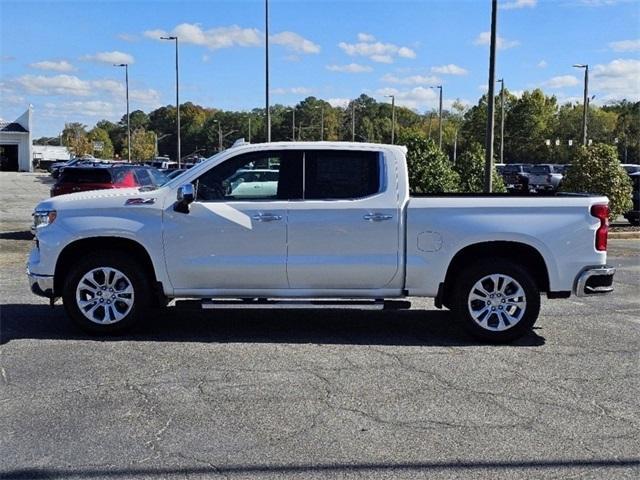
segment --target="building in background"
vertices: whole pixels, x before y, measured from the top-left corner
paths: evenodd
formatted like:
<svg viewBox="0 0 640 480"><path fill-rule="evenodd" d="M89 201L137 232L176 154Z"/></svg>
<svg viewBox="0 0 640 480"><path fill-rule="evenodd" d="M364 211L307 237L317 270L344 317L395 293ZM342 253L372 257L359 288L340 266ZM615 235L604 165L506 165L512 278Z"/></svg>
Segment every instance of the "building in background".
<svg viewBox="0 0 640 480"><path fill-rule="evenodd" d="M29 172L33 171L32 156L32 106L30 105L23 115L13 121L8 121L0 120L0 170L5 171L18 171Z"/></svg>

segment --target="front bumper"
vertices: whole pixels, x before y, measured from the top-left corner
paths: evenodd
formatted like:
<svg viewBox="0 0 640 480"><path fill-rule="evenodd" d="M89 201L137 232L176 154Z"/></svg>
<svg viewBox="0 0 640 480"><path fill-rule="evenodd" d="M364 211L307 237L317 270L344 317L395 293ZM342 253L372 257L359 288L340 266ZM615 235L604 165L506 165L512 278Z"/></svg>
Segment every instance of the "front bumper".
<svg viewBox="0 0 640 480"><path fill-rule="evenodd" d="M31 273L27 267L27 275L31 291L36 295L48 298L54 298L54 277L45 275L39 275Z"/></svg>
<svg viewBox="0 0 640 480"><path fill-rule="evenodd" d="M581 272L576 279L575 294L580 297L598 294L604 294L614 292L613 279L615 272L615 268L606 265L600 266L588 267Z"/></svg>

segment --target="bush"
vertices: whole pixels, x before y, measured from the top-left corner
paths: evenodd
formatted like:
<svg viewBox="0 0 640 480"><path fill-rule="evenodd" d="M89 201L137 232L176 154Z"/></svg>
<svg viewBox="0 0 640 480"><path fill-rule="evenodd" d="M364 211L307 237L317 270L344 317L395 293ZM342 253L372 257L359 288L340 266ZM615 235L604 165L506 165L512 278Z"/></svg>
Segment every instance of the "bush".
<svg viewBox="0 0 640 480"><path fill-rule="evenodd" d="M479 193L484 192L484 180L485 158L484 150L480 144L474 142L467 150L458 157L454 168L460 177L460 192ZM502 178L494 167L492 174L492 191L498 193L506 193L506 188Z"/></svg>
<svg viewBox="0 0 640 480"><path fill-rule="evenodd" d="M630 178L620 164L616 149L612 146L601 144L597 144L589 147L580 147L562 183L561 190L567 192L591 193L605 195L609 198L610 218L611 220L631 209L632 205L631 196L632 190Z"/></svg>
<svg viewBox="0 0 640 480"><path fill-rule="evenodd" d="M442 193L459 191L459 176L453 169L447 157L436 145L433 141L420 132L409 131L402 134L398 142L408 148L407 161L410 189L411 193Z"/></svg>

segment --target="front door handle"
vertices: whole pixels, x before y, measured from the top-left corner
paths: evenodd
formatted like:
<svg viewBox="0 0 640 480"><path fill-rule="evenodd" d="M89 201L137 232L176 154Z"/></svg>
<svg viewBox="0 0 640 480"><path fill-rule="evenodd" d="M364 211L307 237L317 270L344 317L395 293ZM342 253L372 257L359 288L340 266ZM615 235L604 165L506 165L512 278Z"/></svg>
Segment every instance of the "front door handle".
<svg viewBox="0 0 640 480"><path fill-rule="evenodd" d="M388 214L374 213L364 214L363 218L368 221L373 222L379 222L392 219L393 215Z"/></svg>
<svg viewBox="0 0 640 480"><path fill-rule="evenodd" d="M252 216L252 220L253 219L259 222L266 222L277 221L282 220L282 216L268 213L263 213L265 214L260 213L262 214L256 214Z"/></svg>

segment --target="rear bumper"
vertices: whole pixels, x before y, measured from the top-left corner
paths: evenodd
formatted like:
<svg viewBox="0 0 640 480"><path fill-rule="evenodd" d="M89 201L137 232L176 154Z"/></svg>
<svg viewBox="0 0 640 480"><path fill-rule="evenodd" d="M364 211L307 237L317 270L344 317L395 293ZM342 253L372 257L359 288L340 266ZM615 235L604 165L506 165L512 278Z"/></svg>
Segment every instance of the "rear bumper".
<svg viewBox="0 0 640 480"><path fill-rule="evenodd" d="M598 266L588 267L581 272L576 279L575 288L575 292L576 296L585 296L610 293L614 291L613 283L613 279L615 272L615 268L605 265L603 266Z"/></svg>
<svg viewBox="0 0 640 480"><path fill-rule="evenodd" d="M54 298L54 277L45 275L39 275L31 273L27 267L27 275L31 291L36 295L48 298Z"/></svg>

